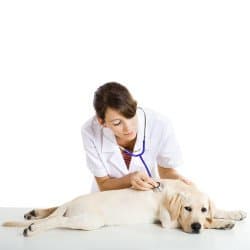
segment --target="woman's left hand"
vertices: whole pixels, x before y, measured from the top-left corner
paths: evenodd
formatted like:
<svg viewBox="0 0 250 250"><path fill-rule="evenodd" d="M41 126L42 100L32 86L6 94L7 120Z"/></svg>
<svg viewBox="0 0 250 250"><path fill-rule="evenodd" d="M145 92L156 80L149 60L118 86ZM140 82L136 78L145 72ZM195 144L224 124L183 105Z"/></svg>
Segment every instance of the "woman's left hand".
<svg viewBox="0 0 250 250"><path fill-rule="evenodd" d="M180 176L179 179L180 180L186 184L189 185L195 185L192 181L182 176Z"/></svg>

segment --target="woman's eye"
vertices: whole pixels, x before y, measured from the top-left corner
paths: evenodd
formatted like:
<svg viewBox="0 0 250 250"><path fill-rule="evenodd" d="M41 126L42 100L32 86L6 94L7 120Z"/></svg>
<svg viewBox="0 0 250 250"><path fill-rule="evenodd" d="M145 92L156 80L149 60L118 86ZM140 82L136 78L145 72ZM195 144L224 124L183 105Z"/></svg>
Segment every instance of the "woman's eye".
<svg viewBox="0 0 250 250"><path fill-rule="evenodd" d="M113 124L115 126L119 126L121 123L122 122L118 122Z"/></svg>
<svg viewBox="0 0 250 250"><path fill-rule="evenodd" d="M192 211L192 208L187 206L183 208L186 208L184 209L190 212Z"/></svg>

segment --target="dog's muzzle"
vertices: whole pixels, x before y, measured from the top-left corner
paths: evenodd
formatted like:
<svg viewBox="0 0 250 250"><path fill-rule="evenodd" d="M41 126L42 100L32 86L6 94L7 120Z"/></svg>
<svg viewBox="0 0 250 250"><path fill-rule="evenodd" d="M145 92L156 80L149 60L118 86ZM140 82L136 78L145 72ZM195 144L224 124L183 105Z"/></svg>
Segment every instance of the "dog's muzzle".
<svg viewBox="0 0 250 250"><path fill-rule="evenodd" d="M192 232L193 233L200 233L201 225L200 223L193 223L191 224Z"/></svg>

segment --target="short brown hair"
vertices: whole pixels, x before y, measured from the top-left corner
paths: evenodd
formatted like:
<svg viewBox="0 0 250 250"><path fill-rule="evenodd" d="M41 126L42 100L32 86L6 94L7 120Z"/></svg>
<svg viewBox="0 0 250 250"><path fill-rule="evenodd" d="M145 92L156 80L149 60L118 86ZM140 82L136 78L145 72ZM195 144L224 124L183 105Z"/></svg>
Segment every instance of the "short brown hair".
<svg viewBox="0 0 250 250"><path fill-rule="evenodd" d="M137 106L137 102L135 101L130 93L127 88L119 83L115 82L109 82L107 83L106 83L101 86L95 91L93 104L96 112L97 116L102 119L105 120L105 114L108 107L116 110L125 117L128 118L132 118L136 113Z"/></svg>

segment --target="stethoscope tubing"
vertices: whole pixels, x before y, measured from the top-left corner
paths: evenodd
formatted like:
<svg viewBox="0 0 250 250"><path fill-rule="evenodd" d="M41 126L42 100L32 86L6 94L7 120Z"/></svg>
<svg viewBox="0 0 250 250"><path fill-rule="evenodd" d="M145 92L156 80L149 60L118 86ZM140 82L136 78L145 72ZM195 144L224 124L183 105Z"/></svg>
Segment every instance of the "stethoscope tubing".
<svg viewBox="0 0 250 250"><path fill-rule="evenodd" d="M144 115L144 129L142 150L141 152L137 154L130 151L124 148L124 152L128 154L129 156L134 157L139 157L145 168L147 172L148 176L152 178L152 175L147 165L142 156L144 154L145 150L145 145L146 129L146 115L144 110L142 109L144 108L138 107L143 111Z"/></svg>
<svg viewBox="0 0 250 250"><path fill-rule="evenodd" d="M149 177L152 177L152 175L147 165L142 156L144 154L145 150L145 137L143 140L143 144L142 151L140 153L136 154L135 154L132 152L126 149L124 149L124 152L130 156L133 157L139 157L143 164L146 170Z"/></svg>

